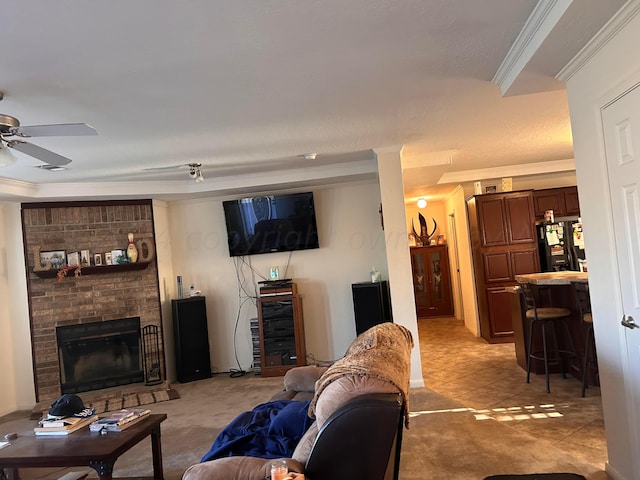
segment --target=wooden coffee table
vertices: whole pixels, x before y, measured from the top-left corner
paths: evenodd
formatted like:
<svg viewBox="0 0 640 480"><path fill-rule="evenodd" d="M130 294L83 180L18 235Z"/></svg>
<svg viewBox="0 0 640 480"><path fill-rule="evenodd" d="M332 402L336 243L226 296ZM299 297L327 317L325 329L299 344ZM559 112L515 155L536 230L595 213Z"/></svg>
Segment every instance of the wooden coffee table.
<svg viewBox="0 0 640 480"><path fill-rule="evenodd" d="M168 416L164 414L151 414L120 433L111 432L105 435L90 431L88 426L67 436L52 436L38 437L32 432L22 435L11 441L11 445L0 450L0 468L6 469L10 480L18 478L17 468L89 466L95 470L101 479L108 480L112 479L113 466L119 457L146 437L150 435L153 459L153 479L163 480L160 425Z"/></svg>

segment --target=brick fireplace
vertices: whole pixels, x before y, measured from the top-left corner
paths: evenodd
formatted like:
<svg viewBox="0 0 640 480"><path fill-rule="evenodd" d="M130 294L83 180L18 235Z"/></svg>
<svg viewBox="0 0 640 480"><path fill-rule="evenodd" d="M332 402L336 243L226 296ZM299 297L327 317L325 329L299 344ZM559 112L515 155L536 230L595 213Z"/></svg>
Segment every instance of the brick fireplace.
<svg viewBox="0 0 640 480"><path fill-rule="evenodd" d="M33 270L41 259L35 257L39 247L41 252L52 251L79 252L88 249L91 259L95 253L104 254L113 250L126 250L129 232L133 233L136 240L142 240L155 251L154 229L151 200L134 201L30 203L21 204L26 267L28 275L28 295L36 398L38 402L53 400L61 394L61 377L56 327L89 324L139 316L141 328L151 324L158 327L160 349L163 344L158 276L155 254L147 264L140 261L136 269L98 267L93 265L78 277L71 272L59 282L53 271L49 276ZM160 351L162 378L164 378L164 352Z"/></svg>

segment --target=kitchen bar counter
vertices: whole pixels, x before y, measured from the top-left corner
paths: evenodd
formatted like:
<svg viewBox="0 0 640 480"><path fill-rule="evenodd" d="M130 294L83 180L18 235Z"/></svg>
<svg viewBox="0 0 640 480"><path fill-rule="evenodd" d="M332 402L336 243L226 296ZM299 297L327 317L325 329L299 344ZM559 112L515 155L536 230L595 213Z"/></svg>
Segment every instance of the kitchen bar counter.
<svg viewBox="0 0 640 480"><path fill-rule="evenodd" d="M515 278L518 283L528 283L538 285L569 285L573 282L577 282L588 283L588 275L586 272L566 271L559 271L557 272L548 272L528 274L516 275Z"/></svg>
<svg viewBox="0 0 640 480"><path fill-rule="evenodd" d="M549 306L567 308L572 312L568 320L568 324L572 339L577 351L577 357L569 362L568 371L574 377L581 379L583 353L585 349L584 340L587 327L581 322L578 304L575 295L572 282L588 282L588 276L587 272L565 271L515 275L516 282L533 284L537 294L539 306L544 307ZM529 332L529 323L525 317L524 305L517 289L512 294L511 308L514 327L514 340L517 360L519 365L526 370L527 353L526 349ZM544 374L544 366L541 361L532 360L532 372L538 374ZM589 385L597 384L597 378L589 373ZM555 366L550 368L551 373L559 373L559 368ZM540 350L542 345L534 346L534 350Z"/></svg>

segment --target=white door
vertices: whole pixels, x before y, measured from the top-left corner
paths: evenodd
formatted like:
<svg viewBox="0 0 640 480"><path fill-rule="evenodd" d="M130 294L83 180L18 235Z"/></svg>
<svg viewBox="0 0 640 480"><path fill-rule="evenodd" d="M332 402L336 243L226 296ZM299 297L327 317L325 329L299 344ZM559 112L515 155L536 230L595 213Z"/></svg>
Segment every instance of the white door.
<svg viewBox="0 0 640 480"><path fill-rule="evenodd" d="M602 113L607 165L616 243L617 266L619 274L619 288L624 316L617 323L618 328L622 329L627 357L625 376L625 385L627 397L632 399L629 408L629 423L635 446L631 444L631 451L640 452L640 84L605 108ZM640 459L636 456L634 460L635 478L640 478Z"/></svg>

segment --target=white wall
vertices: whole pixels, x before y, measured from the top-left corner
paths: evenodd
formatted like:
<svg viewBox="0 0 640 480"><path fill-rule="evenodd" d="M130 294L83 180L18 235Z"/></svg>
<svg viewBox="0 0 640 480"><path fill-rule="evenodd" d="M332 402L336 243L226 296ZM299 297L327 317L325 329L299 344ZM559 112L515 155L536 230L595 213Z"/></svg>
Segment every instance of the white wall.
<svg viewBox="0 0 640 480"><path fill-rule="evenodd" d="M460 268L460 294L462 305L462 314L460 315L464 320L466 328L478 337L480 336L479 321L476 292L475 287L475 277L471 247L468 217L466 206L466 199L462 188L458 186L447 199L445 203L445 208L447 215L455 214L456 228L456 239L458 259ZM456 274L452 266L452 276Z"/></svg>
<svg viewBox="0 0 640 480"><path fill-rule="evenodd" d="M30 333L26 286L26 278L20 214L20 205L16 203L2 203L0 207L0 365L0 386L0 415L23 409L31 409L35 403Z"/></svg>
<svg viewBox="0 0 640 480"><path fill-rule="evenodd" d="M175 277L173 273L173 268L171 246L171 240L169 232L169 206L167 202L154 200L152 204L154 221L154 230L156 245L156 254L158 270L159 293L161 305L165 363L166 367L166 378L170 381L176 381L175 351L173 337L172 314L171 298L175 298L176 294Z"/></svg>
<svg viewBox="0 0 640 480"><path fill-rule="evenodd" d="M386 249L388 262L392 305L394 322L402 325L411 331L414 341L414 346L411 356L411 387L424 387L424 380L422 374L418 330L415 303L413 278L408 240L407 222L404 204L404 190L401 166L401 153L400 149L375 149L377 159L385 229Z"/></svg>
<svg viewBox="0 0 640 480"><path fill-rule="evenodd" d="M620 94L634 82L640 82L640 57L630 53L632 48L640 43L640 17L636 16L575 72L567 82L581 212L586 234L585 243L589 258L589 282L594 322L609 461L607 471L616 479L628 479L637 478L633 472L633 458L639 453L632 450L632 429L638 429L638 425L630 425L625 393L623 358L624 346L622 342L619 309L617 300L615 258L613 254L613 227L609 197L600 114L600 108Z"/></svg>
<svg viewBox="0 0 640 480"><path fill-rule="evenodd" d="M303 298L304 323L307 353L319 360L335 360L343 355L348 345L356 337L351 288L351 283L368 281L372 265L381 272L383 280L388 278L384 233L381 227L379 214L380 190L376 181L313 188L320 242L320 249L292 252L286 277L294 279ZM225 198L207 198L169 202L169 224L173 280L165 279L175 299L175 275L182 275L186 286L193 282L206 298L212 366L218 372L251 368L252 352L249 319L257 316L254 301L246 301L238 315L240 301L235 264L241 264L240 257L231 258L228 251L222 203ZM269 275L269 267L277 265L283 275L289 257L289 253L272 253L245 257L247 263L242 270L247 291L253 296L258 281ZM256 273L252 273L249 264Z"/></svg>
<svg viewBox="0 0 640 480"><path fill-rule="evenodd" d="M6 414L15 410L17 406L15 400L15 379L12 337L11 310L10 299L11 295L10 290L10 282L13 280L9 278L8 267L8 258L12 253L8 251L8 247L6 211L9 207L0 203L0 320L0 364L4 366L0 370L0 383L5 387L0 390L0 415Z"/></svg>

